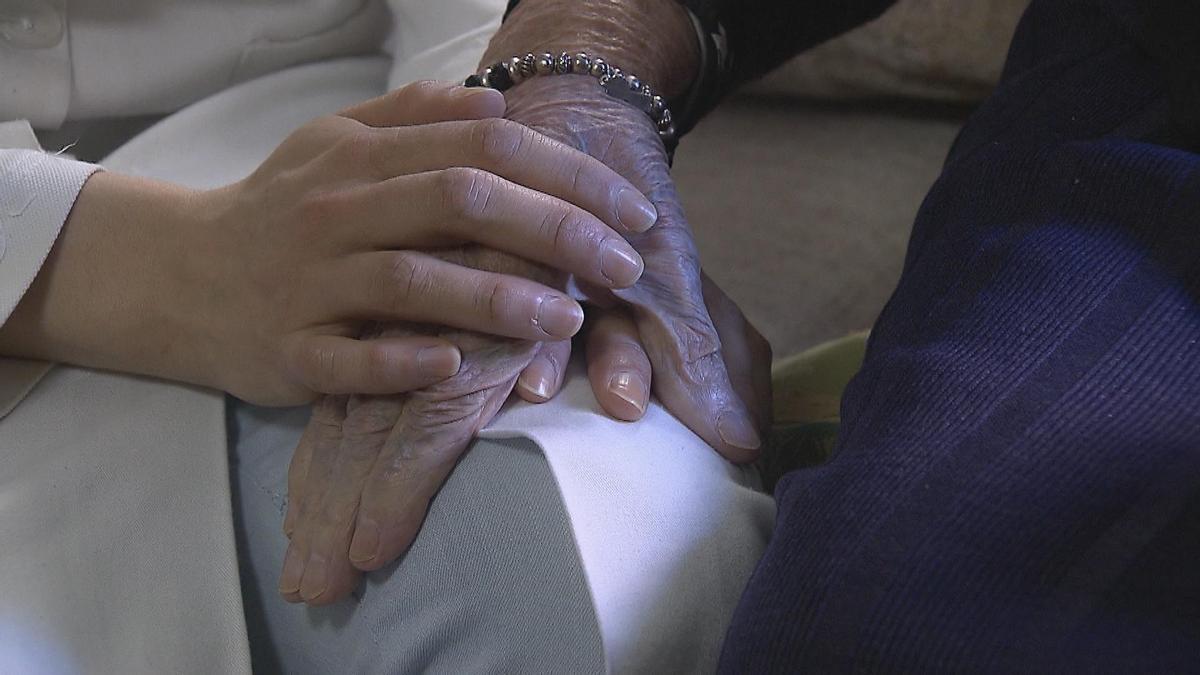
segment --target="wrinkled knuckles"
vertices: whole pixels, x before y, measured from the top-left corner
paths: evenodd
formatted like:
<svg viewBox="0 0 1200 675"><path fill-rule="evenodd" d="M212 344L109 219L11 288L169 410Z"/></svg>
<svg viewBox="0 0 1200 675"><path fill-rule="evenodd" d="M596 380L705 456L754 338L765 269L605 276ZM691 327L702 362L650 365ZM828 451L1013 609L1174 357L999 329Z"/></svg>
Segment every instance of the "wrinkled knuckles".
<svg viewBox="0 0 1200 675"><path fill-rule="evenodd" d="M345 441L372 440L387 436L394 426L402 410L402 397L371 397L358 397L366 400L360 403L352 403L345 421L342 425Z"/></svg>
<svg viewBox="0 0 1200 675"><path fill-rule="evenodd" d="M406 368L403 358L411 355L394 349L390 349L383 345L368 341L365 345L364 355L367 378L375 386L383 385L393 380L392 375Z"/></svg>
<svg viewBox="0 0 1200 675"><path fill-rule="evenodd" d="M402 101L406 105L415 106L426 102L435 101L445 98L449 88L446 83L435 80L417 80L406 85L395 92L395 97L398 103Z"/></svg>
<svg viewBox="0 0 1200 675"><path fill-rule="evenodd" d="M473 123L472 137L481 166L494 167L506 167L515 162L533 140L533 132L519 123L500 118L491 118Z"/></svg>
<svg viewBox="0 0 1200 675"><path fill-rule="evenodd" d="M361 125L357 129L343 133L332 147L332 154L336 161L344 167L351 167L356 169L360 167L366 167L370 169L373 176L375 167L372 163L377 136L371 128Z"/></svg>
<svg viewBox="0 0 1200 675"><path fill-rule="evenodd" d="M318 237L329 230L331 223L337 222L343 207L343 200L335 193L327 191L305 194L297 206L299 217L299 223L304 231Z"/></svg>
<svg viewBox="0 0 1200 675"><path fill-rule="evenodd" d="M353 499L326 499L320 508L317 516L315 525L318 531L314 548L323 548L329 544L326 538L320 535L325 534L333 535L346 533L352 526L357 516L359 500L357 497Z"/></svg>
<svg viewBox="0 0 1200 675"><path fill-rule="evenodd" d="M706 319L698 317L684 317L675 320L676 338L679 342L680 350L686 364L692 365L708 357L720 354L722 347L722 343L714 327Z"/></svg>
<svg viewBox="0 0 1200 675"><path fill-rule="evenodd" d="M496 323L506 323L506 319L515 319L518 293L506 276L486 277L487 278L477 284L473 296L473 306L476 314L486 317L489 322Z"/></svg>
<svg viewBox="0 0 1200 675"><path fill-rule="evenodd" d="M551 242L551 248L555 255L562 255L569 250L574 243L585 237L589 229L583 218L569 208L562 207L546 213L543 217L538 229L541 236L546 240Z"/></svg>
<svg viewBox="0 0 1200 675"><path fill-rule="evenodd" d="M297 366L303 380L310 389L317 390L323 389L322 383L335 381L341 373L341 360L336 349L329 348L319 341L314 341L301 349Z"/></svg>
<svg viewBox="0 0 1200 675"><path fill-rule="evenodd" d="M452 167L438 172L436 188L443 213L451 222L476 221L481 219L486 215L495 190L499 188L499 177L480 169L468 167Z"/></svg>
<svg viewBox="0 0 1200 675"><path fill-rule="evenodd" d="M398 251L391 255L387 265L383 269L378 284L381 296L386 299L387 306L396 313L402 313L413 299L423 297L434 290L435 284L427 263L421 256L407 251Z"/></svg>

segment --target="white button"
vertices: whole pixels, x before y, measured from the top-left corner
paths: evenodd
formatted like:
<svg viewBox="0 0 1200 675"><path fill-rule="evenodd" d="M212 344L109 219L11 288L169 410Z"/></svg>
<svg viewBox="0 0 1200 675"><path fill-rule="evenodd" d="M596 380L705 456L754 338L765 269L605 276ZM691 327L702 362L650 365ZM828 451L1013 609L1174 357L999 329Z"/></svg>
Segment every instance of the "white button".
<svg viewBox="0 0 1200 675"><path fill-rule="evenodd" d="M54 47L60 43L64 35L64 22L63 13L53 4L46 0L3 0L0 4L0 40L16 47L28 49L42 49Z"/></svg>

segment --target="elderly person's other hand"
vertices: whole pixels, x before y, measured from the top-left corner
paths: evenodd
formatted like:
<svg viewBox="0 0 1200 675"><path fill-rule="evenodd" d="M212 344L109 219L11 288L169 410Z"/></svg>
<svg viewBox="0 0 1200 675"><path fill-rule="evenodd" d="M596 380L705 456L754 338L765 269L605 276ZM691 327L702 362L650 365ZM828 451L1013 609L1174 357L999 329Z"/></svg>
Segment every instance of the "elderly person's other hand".
<svg viewBox="0 0 1200 675"><path fill-rule="evenodd" d="M632 186L596 160L501 118L506 104L499 93L436 83L419 83L308 124L292 134L250 177L226 187L202 193L119 175L97 174L87 183L49 263L0 336L0 352L154 375L216 387L258 404L296 404L312 400L317 393L394 393L428 385L458 372L460 353L449 341L428 336L358 338L369 321L396 320L431 323L532 340L565 340L584 322L581 306L559 289L516 275L485 271L430 255L428 249L477 243L542 262L606 287L626 287L640 276L643 262L623 237L652 225L654 210ZM518 147L524 162L510 161Z"/></svg>
<svg viewBox="0 0 1200 675"><path fill-rule="evenodd" d="M325 606L351 593L362 571L380 569L404 552L418 533L429 504L476 432L490 421L533 359L549 358L561 374L569 354L569 343L506 340L464 331L444 330L433 333L456 344L463 352L463 369L454 377L413 394L393 396L326 396L318 403L288 471L288 511L283 528L291 540L280 577L280 591L287 600ZM718 286L704 276L702 291L736 395L749 402L762 426L769 422L771 351L766 342ZM631 371L648 378L650 365L635 339L637 330L629 316L620 308L598 311L589 322L585 348L593 383L614 373ZM457 261L511 271L528 264L505 255L476 248L453 254ZM430 330L411 326L391 326L384 334L409 336Z"/></svg>

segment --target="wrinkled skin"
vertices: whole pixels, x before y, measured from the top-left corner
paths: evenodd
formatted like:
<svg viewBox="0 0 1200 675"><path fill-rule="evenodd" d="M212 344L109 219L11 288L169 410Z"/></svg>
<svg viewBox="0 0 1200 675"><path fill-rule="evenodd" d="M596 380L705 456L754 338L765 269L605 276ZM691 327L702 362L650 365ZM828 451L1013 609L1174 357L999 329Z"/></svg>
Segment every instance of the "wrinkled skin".
<svg viewBox="0 0 1200 675"><path fill-rule="evenodd" d="M666 154L647 116L603 94L591 79L575 75L527 81L510 92L507 116L598 158L637 186L655 205L659 215L655 228L628 238L645 261L646 270L638 285L612 293L633 312L641 342L654 368L653 391L668 409L730 460L743 463L756 457L759 441L756 432L765 419L733 389L721 351L721 342L705 303L699 257L670 175ZM718 419L734 423L726 418L742 418L748 422L743 429L718 429Z"/></svg>
<svg viewBox="0 0 1200 675"><path fill-rule="evenodd" d="M670 177L665 151L646 115L604 95L589 77L565 76L533 79L507 92L508 117L593 155L627 178L654 202L660 219L649 232L628 238L645 260L645 274L634 287L616 292L587 289L594 302L604 308L588 318L593 327L588 342L589 373L602 407L620 419L639 419L647 402L633 405L605 389L613 372L625 370L643 379L668 409L729 459L743 463L756 457L760 432L769 422L769 347L727 297L702 277L696 250ZM279 587L287 600L319 605L336 601L353 591L361 571L377 569L396 559L413 542L431 500L476 432L488 423L518 382L534 372L551 374L550 394L560 386L571 346L569 342L535 343L419 326L389 325L381 333L389 335L437 335L459 346L464 358L459 375L419 392L397 396L327 397L318 403L289 470L289 506L284 528L291 540ZM471 247L442 253L468 266L526 276L562 289L565 280L539 266L485 249ZM535 402L549 397L531 396L526 386L520 395ZM720 333L709 311L721 319Z"/></svg>

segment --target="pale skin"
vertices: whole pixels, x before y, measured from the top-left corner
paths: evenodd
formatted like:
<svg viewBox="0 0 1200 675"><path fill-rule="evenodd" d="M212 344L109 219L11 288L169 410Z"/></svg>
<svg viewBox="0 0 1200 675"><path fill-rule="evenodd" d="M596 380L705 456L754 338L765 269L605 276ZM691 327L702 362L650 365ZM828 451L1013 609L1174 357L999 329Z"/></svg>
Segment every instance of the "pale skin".
<svg viewBox="0 0 1200 675"><path fill-rule="evenodd" d="M528 277L482 270L436 254L436 249L477 243L537 261L605 287L626 287L641 277L643 262L624 238L653 225L655 210L631 184L593 158L501 118L506 106L500 94L439 83L418 83L309 124L292 134L249 178L210 192L99 171L87 181L48 260L10 319L0 329L0 354L155 376L217 388L258 404L291 405L312 401L318 394L390 394L424 387L458 373L464 357L456 344L437 336L363 334L367 328L389 320L430 323L525 340L565 339L577 333L584 319L581 307L561 290ZM530 162L510 162L510 147L525 147Z"/></svg>
<svg viewBox="0 0 1200 675"><path fill-rule="evenodd" d="M654 229L628 236L646 264L640 282L624 289L588 286L593 303L584 344L593 391L602 407L617 419L635 421L644 414L652 391L671 412L731 461L745 462L756 457L770 413L770 347L727 297L701 273L698 256L669 175L665 152L646 115L606 96L586 75L531 79L508 91L506 116L591 155L624 176L652 201L659 216ZM280 593L289 601L321 605L341 600L353 590L362 572L378 569L398 558L417 535L429 503L476 431L488 422L511 390L530 402L545 402L561 387L571 342L498 340L467 331L432 331L405 324L391 324L381 330L390 335L438 337L452 341L463 353L463 372L432 387L408 395L327 397L319 401L289 469L289 505L283 528L291 540L280 579ZM493 39L483 64L528 51L583 51L602 56L668 95L685 91L696 68L695 37L690 22L675 0L618 0L600 5L566 0L524 0ZM454 254L466 264L549 280L546 268L476 246Z"/></svg>

